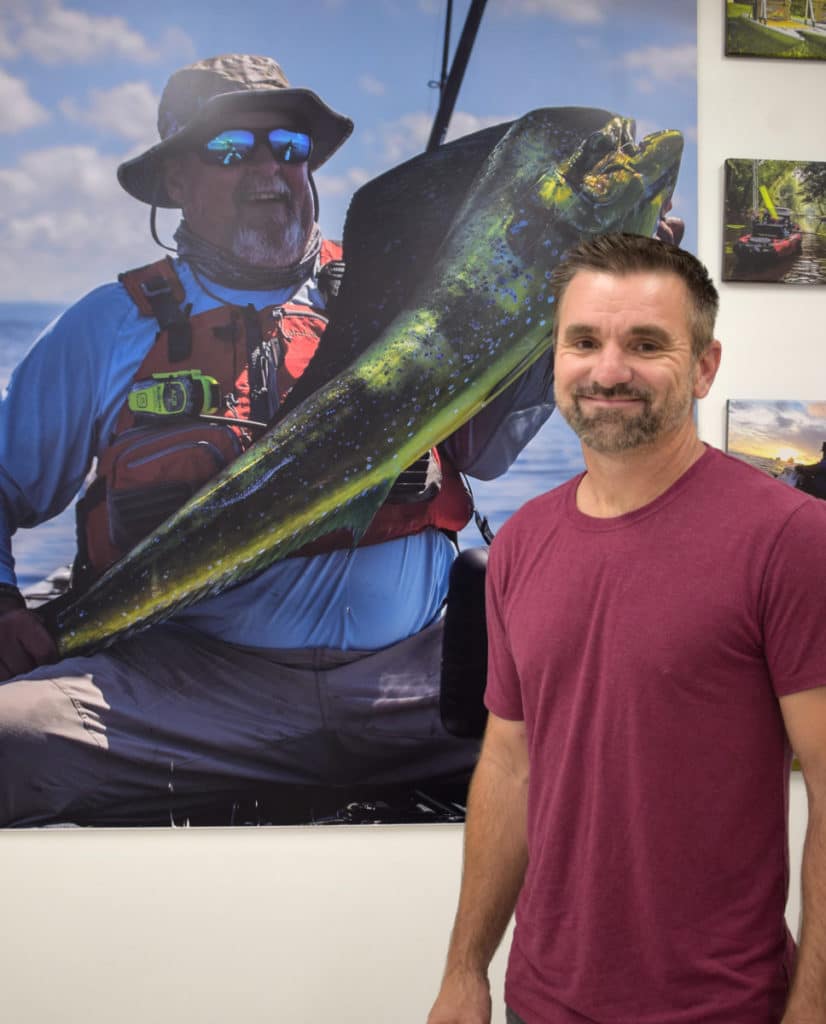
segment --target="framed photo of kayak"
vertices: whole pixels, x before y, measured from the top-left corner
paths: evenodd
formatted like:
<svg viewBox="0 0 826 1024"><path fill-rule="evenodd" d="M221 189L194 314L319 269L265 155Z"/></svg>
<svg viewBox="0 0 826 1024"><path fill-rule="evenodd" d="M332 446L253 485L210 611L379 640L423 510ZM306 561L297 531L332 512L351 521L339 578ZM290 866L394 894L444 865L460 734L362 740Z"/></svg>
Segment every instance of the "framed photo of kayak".
<svg viewBox="0 0 826 1024"><path fill-rule="evenodd" d="M732 455L750 464L782 482L821 499L826 499L826 401L780 400L728 400L726 450Z"/></svg>
<svg viewBox="0 0 826 1024"><path fill-rule="evenodd" d="M725 170L722 279L726 281L769 282L810 285L826 284L826 163L769 159L732 159L725 160Z"/></svg>
<svg viewBox="0 0 826 1024"><path fill-rule="evenodd" d="M752 56L768 58L803 60L826 60L826 0L750 0L743 2L725 0L726 34L725 52L727 56Z"/></svg>

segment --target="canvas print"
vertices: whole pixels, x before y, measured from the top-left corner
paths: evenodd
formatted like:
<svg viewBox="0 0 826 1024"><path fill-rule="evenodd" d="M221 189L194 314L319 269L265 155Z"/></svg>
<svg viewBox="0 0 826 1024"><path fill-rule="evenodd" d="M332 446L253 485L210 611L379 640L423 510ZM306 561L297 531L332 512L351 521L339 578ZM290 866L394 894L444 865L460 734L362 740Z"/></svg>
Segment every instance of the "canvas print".
<svg viewBox="0 0 826 1024"><path fill-rule="evenodd" d="M43 730L61 735L47 784L41 760L18 772L0 824L233 825L460 821L484 718L484 554L488 537L527 499L569 478L582 467L577 439L551 409L547 276L580 233L628 229L696 248L696 7L635 0L619 12L604 4L552 7L444 3L327 5L310 38L285 3L263 5L242 25L220 8L191 17L156 0L122 5L114 18L79 0L0 11L8 58L0 275L0 609L14 609L0 663L5 677L26 678L29 693L56 657L73 697ZM271 36L279 51L260 53Z"/></svg>
<svg viewBox="0 0 826 1024"><path fill-rule="evenodd" d="M725 164L723 281L768 281L789 284L826 284L826 163L801 161L758 159L728 159Z"/></svg>
<svg viewBox="0 0 826 1024"><path fill-rule="evenodd" d="M726 23L726 56L749 56L788 59L826 60L826 0L751 0L747 2L724 0Z"/></svg>
<svg viewBox="0 0 826 1024"><path fill-rule="evenodd" d="M780 481L821 499L826 499L826 401L808 401L728 400L727 451Z"/></svg>

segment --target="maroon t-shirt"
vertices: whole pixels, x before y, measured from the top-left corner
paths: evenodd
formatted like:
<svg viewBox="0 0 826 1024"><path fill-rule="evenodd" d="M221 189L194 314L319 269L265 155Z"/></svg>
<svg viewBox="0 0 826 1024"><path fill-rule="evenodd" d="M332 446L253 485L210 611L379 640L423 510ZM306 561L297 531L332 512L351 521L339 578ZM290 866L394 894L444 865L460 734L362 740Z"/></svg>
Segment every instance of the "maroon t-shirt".
<svg viewBox="0 0 826 1024"><path fill-rule="evenodd" d="M777 1024L785 1004L794 948L783 919L788 879L787 819L789 752L777 697L826 683L826 622L822 613L826 569L826 502L819 502L712 448L652 504L618 518L587 517L576 509L577 479L530 502L502 528L491 549L488 574L489 677L485 703L499 717L526 722L531 768L528 817L529 865L518 905L505 999L530 1024Z"/></svg>

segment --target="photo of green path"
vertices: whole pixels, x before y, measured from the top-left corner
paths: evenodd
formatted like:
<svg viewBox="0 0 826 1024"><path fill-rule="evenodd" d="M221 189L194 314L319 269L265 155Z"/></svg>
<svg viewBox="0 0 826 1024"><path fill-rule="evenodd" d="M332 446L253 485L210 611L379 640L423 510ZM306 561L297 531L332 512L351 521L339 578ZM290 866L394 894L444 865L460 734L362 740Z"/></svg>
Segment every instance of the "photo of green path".
<svg viewBox="0 0 826 1024"><path fill-rule="evenodd" d="M826 0L752 0L748 2L736 2L726 0L726 56L750 56L785 59L826 60Z"/></svg>
<svg viewBox="0 0 826 1024"><path fill-rule="evenodd" d="M826 163L760 159L728 159L725 163L725 175L722 279L728 281L768 281L789 284L826 284Z"/></svg>

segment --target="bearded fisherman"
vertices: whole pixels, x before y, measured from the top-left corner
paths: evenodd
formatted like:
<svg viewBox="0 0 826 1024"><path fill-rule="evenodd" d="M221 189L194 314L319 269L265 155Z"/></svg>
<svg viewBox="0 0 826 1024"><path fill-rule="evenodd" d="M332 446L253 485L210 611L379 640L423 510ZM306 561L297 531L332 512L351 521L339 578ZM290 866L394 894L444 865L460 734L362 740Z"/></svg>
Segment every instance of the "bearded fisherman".
<svg viewBox="0 0 826 1024"><path fill-rule="evenodd" d="M159 143L118 168L120 185L153 211L158 207L182 209L175 256L129 272L85 296L47 328L15 372L0 409L0 674L0 824L153 820L169 811L171 790L181 807L249 784L344 785L409 782L464 775L475 762L477 742L447 735L439 718L439 660L443 605L456 548L452 539L473 511L459 471L488 479L503 472L552 411L546 358L400 481L355 550L345 536L297 553L230 591L201 601L164 623L93 655L55 663L55 645L16 587L10 537L61 512L79 491L93 464L96 472L78 506L78 548L73 585L86 586L258 438L313 358L343 269L341 247L320 235L314 175L352 132L352 122L305 88L293 88L274 59L245 55L226 55L199 61L172 74L159 102Z"/></svg>

